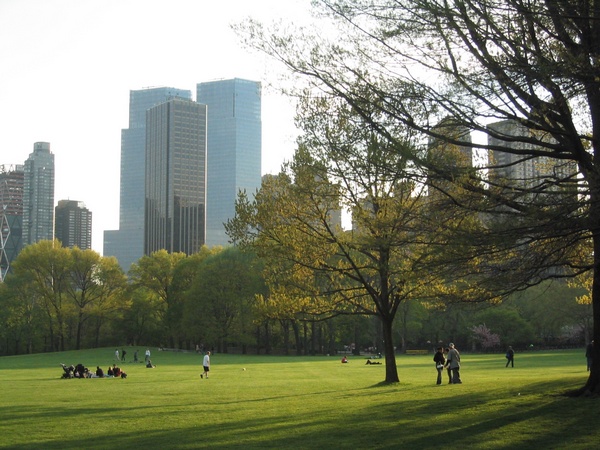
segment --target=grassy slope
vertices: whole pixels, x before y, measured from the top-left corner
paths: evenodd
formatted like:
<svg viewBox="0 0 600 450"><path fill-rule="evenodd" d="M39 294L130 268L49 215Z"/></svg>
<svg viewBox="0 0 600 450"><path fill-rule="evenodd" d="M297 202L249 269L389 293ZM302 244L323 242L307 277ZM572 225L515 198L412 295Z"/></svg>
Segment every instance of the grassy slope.
<svg viewBox="0 0 600 450"><path fill-rule="evenodd" d="M456 448L509 449L552 448L587 449L596 447L600 434L597 424L598 400L567 398L559 395L566 390L581 386L586 378L584 351L516 354L514 369L504 367L503 355L463 355L462 385L435 385L436 373L431 356L399 356L398 362L401 384L383 385L384 366L366 366L364 358L351 357L349 364L342 365L338 357L280 357L213 354L210 380L200 380L201 356L191 353L153 352L152 359L158 368L146 369L143 364L123 363L128 379L60 379L62 370L58 363L75 364L81 362L91 368L101 365L105 370L112 361L113 348L87 351L0 358L0 448L75 448L98 449L116 446L120 450L130 448L402 448L417 449L448 447Z"/></svg>

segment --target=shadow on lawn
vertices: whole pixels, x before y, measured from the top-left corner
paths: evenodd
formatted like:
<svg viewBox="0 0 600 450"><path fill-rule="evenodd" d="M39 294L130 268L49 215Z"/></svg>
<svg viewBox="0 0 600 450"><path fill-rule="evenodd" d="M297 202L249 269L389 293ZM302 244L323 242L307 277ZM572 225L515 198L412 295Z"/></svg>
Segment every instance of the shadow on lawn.
<svg viewBox="0 0 600 450"><path fill-rule="evenodd" d="M368 388L354 390L349 394L372 397L382 390L382 401L375 404L371 402L349 413L340 414L337 410L316 409L309 414L299 414L286 417L247 417L242 420L230 420L223 416L216 422L212 420L210 408L197 416L194 422L181 426L184 412L175 410L165 414L163 429L140 433L119 431L119 422L110 425L111 433L90 439L78 439L65 436L58 440L14 447L21 449L83 448L88 449L102 449L116 447L120 450L138 448L196 449L201 448L278 448L310 449L333 448L371 448L438 449L445 446L471 449L592 448L600 433L590 424L598 404L591 399L571 399L549 395L540 397L540 393L556 390L556 383L546 382L528 385L526 390L534 394L520 396L518 401L504 389L491 390L484 393L473 393L461 391L462 386L449 386L439 390L439 397L424 401L411 397L403 399L402 385L390 399L390 383L379 383ZM110 420L103 414L95 415L93 411L74 408L63 413L73 420L80 420L83 426L93 426L96 420ZM22 421L27 413L31 421L56 412L16 408L9 411L4 411L3 415ZM130 409L131 414L139 420L144 420L144 415L156 413L155 407ZM312 395L336 395L340 392L319 392ZM252 401L266 401L271 399L263 398ZM423 389L439 389L432 386Z"/></svg>

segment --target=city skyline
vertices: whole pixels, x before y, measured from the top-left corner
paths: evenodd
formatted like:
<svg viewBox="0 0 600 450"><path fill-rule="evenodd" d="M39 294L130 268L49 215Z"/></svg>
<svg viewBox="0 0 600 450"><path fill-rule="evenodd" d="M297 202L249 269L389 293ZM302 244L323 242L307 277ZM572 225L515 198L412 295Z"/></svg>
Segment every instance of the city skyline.
<svg viewBox="0 0 600 450"><path fill-rule="evenodd" d="M308 0L246 2L242 0L234 0L213 4L188 0L175 0L167 4L154 0L119 2L60 0L50 2L39 0L5 0L0 3L0 118L4 126L0 139L0 164L23 164L35 142L50 142L55 159L56 175L55 199L76 199L84 202L94 214L92 248L103 255L103 231L119 229L119 186L121 131L128 126L128 95L130 91L151 86L172 86L192 90L198 82L234 78L252 79L262 83L263 125L262 174L277 173L282 163L292 157L295 148L294 105L270 86L279 82L280 69L266 57L244 49L230 25L251 17L268 24L280 20L297 24L304 20L310 24ZM182 26L181 15L196 18L187 26Z"/></svg>

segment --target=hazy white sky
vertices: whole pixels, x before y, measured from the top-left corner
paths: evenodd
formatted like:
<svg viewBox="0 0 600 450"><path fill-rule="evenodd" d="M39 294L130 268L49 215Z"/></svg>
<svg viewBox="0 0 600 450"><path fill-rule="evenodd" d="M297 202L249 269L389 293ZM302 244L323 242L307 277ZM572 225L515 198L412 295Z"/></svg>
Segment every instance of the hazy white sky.
<svg viewBox="0 0 600 450"><path fill-rule="evenodd" d="M0 0L0 164L22 164L32 151L34 142L50 142L55 158L55 202L64 199L83 201L93 214L93 248L102 254L103 230L118 229L120 143L121 129L128 127L129 91L154 86L167 86L191 90L195 96L196 83L215 79L239 77L263 82L263 144L262 173L276 173L283 161L291 157L294 149L293 105L266 85L275 80L273 63L262 56L243 49L229 25L250 16L266 23L276 20L307 21L310 0Z"/></svg>

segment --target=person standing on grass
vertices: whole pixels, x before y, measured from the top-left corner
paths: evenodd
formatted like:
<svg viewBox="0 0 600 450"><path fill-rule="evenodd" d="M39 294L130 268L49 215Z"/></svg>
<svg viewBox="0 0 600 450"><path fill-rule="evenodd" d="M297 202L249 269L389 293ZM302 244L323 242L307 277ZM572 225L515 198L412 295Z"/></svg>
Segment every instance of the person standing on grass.
<svg viewBox="0 0 600 450"><path fill-rule="evenodd" d="M203 359L203 365L204 371L202 375L201 373L201 378L208 378L208 374L210 370L210 356L211 352L207 351Z"/></svg>
<svg viewBox="0 0 600 450"><path fill-rule="evenodd" d="M513 366L514 368L514 351L512 347L513 346L509 346L506 354L507 362L505 367L508 367L510 363L512 368Z"/></svg>
<svg viewBox="0 0 600 450"><path fill-rule="evenodd" d="M449 383L450 384L452 384L452 373L451 369L449 365L444 366L446 367ZM446 359L449 352L449 348L447 346L444 350L444 355Z"/></svg>
<svg viewBox="0 0 600 450"><path fill-rule="evenodd" d="M437 375L437 380L436 384L439 385L442 383L442 373L445 362L445 358L443 353L443 349L442 347L438 347L437 351L434 356L433 359L436 365Z"/></svg>
<svg viewBox="0 0 600 450"><path fill-rule="evenodd" d="M117 349L115 349L115 360L120 361L119 350Z"/></svg>
<svg viewBox="0 0 600 450"><path fill-rule="evenodd" d="M147 363L150 359L151 353L148 347L145 352L145 362Z"/></svg>
<svg viewBox="0 0 600 450"><path fill-rule="evenodd" d="M462 382L460 376L460 355L458 351L455 347L453 343L449 343L449 351L447 355L446 365L451 369L452 373L452 384L461 384Z"/></svg>
<svg viewBox="0 0 600 450"><path fill-rule="evenodd" d="M121 356L121 361L124 362L126 361L126 350L124 349L122 349Z"/></svg>
<svg viewBox="0 0 600 450"><path fill-rule="evenodd" d="M591 369L593 358L594 346L594 342L593 340L587 345L586 350L586 354L585 354L587 361L587 371L590 371Z"/></svg>

